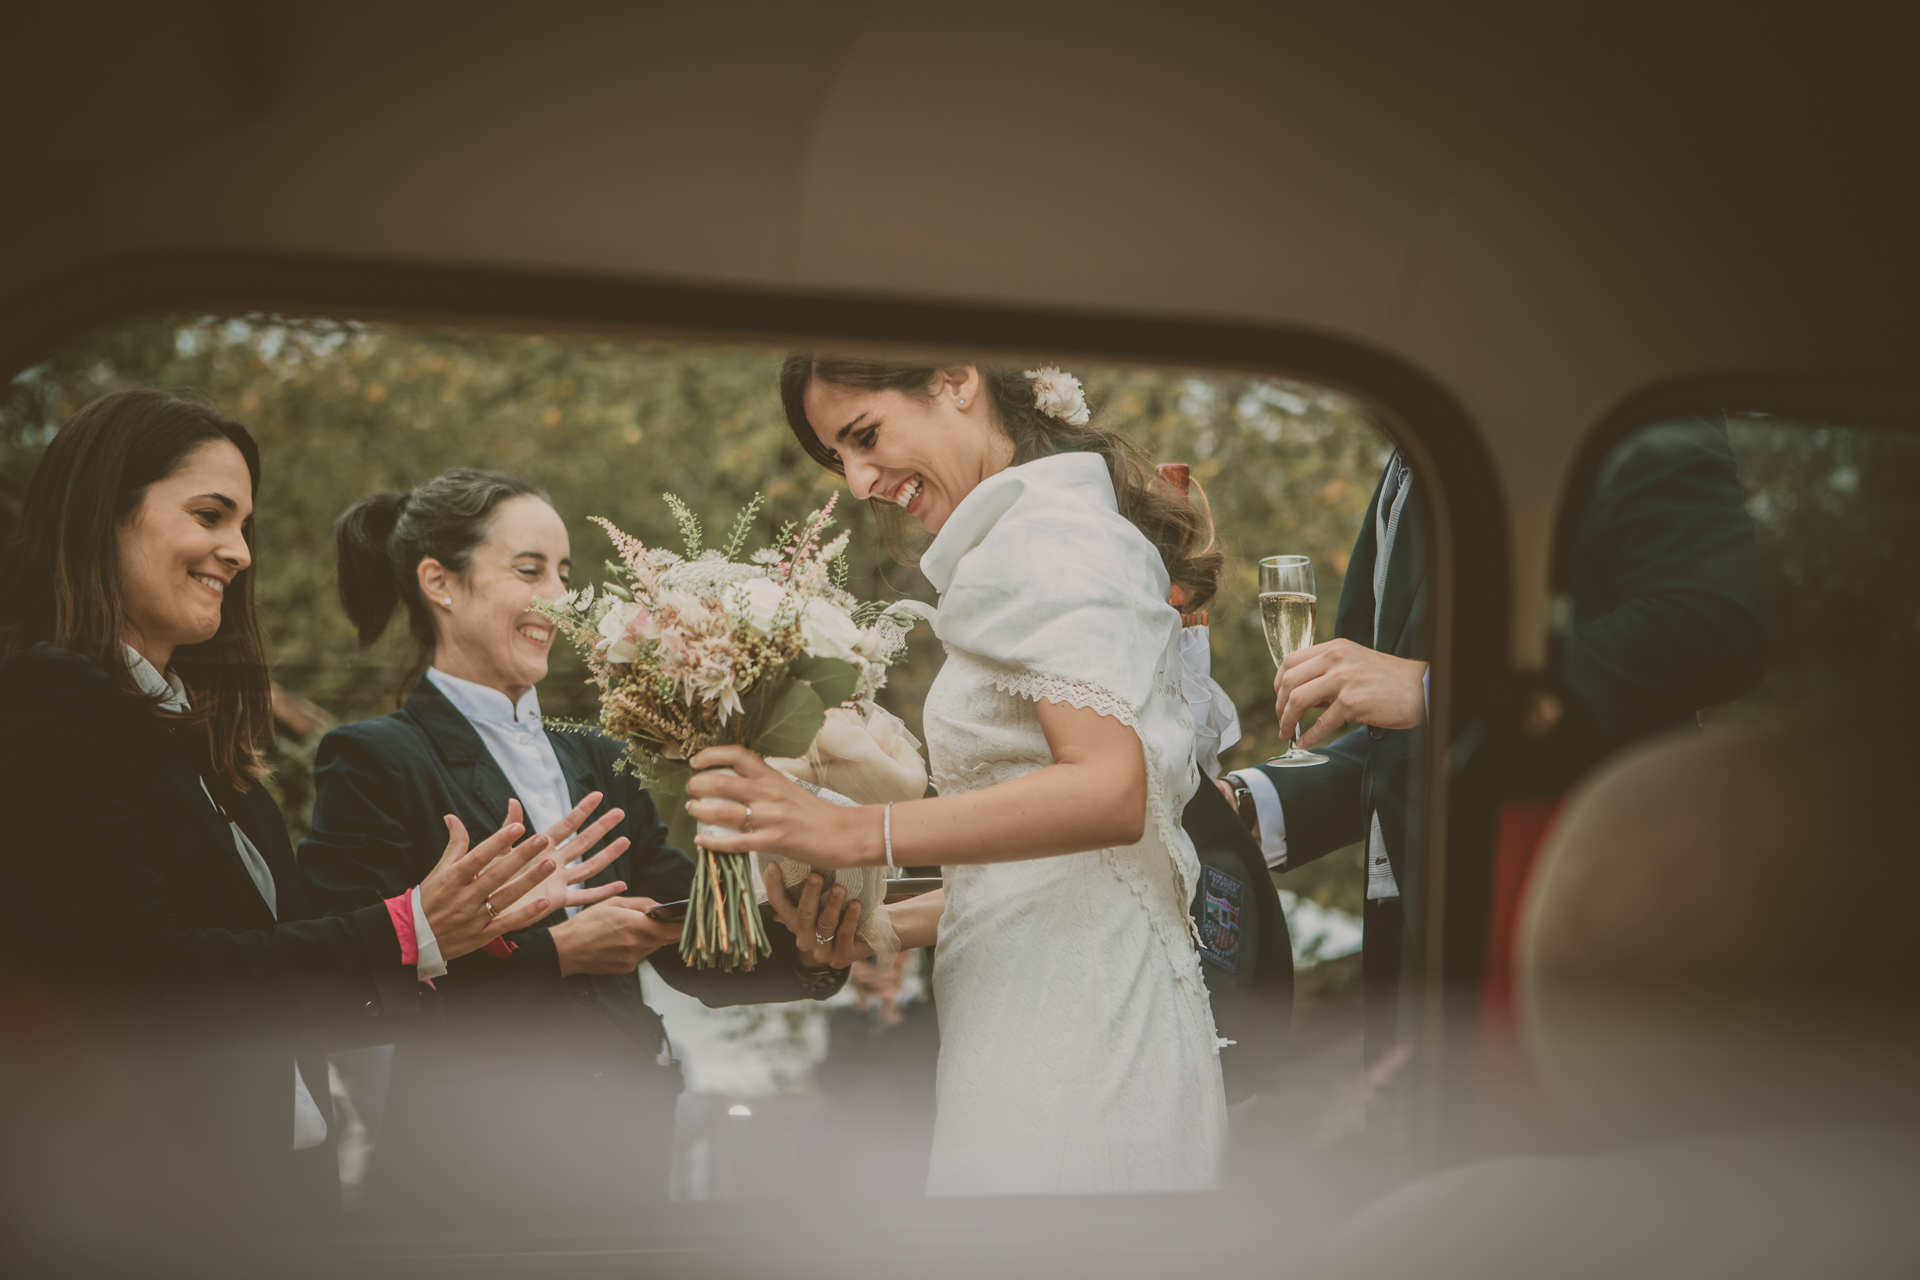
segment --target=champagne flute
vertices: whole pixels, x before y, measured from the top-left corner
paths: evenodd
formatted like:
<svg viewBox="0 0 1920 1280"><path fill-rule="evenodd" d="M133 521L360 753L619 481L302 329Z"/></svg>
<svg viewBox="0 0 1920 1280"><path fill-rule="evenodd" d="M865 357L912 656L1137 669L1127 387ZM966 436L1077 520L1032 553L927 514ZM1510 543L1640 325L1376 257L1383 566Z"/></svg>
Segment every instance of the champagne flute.
<svg viewBox="0 0 1920 1280"><path fill-rule="evenodd" d="M1289 653L1310 646L1314 641L1317 601L1312 562L1307 556L1285 555L1265 558L1259 562L1259 600L1263 630L1277 670ZM1287 751L1264 762L1271 767L1299 767L1326 763L1327 756L1298 747L1299 728L1297 724Z"/></svg>

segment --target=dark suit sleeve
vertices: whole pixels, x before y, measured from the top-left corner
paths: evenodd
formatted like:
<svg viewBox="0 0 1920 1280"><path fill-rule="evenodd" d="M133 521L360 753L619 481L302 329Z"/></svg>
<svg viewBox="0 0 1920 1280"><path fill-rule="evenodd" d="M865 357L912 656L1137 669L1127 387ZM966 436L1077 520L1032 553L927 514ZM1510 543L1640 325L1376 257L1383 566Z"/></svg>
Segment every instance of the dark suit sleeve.
<svg viewBox="0 0 1920 1280"><path fill-rule="evenodd" d="M1752 521L1746 512L1725 430L1702 419L1653 426L1639 433L1609 459L1577 537L1574 581L1575 626L1565 640L1565 679L1609 739L1622 743L1690 719L1695 711L1735 697L1757 684L1765 663L1765 625L1760 569Z"/></svg>
<svg viewBox="0 0 1920 1280"><path fill-rule="evenodd" d="M412 968L401 965L398 941L384 906L377 905L330 919L292 921L249 932L208 926L204 902L180 864L182 835L168 827L179 815L155 801L152 780L127 776L144 763L107 750L90 727L52 725L25 749L8 753L0 801L19 824L0 862L12 872L15 898L40 904L10 927L9 952L30 951L35 968L125 994L128 1002L156 1025L205 1033L283 1031L362 1016L395 996L414 997ZM61 901L75 904L76 914L55 908Z"/></svg>
<svg viewBox="0 0 1920 1280"><path fill-rule="evenodd" d="M1362 794L1369 739L1364 729L1346 734L1330 744L1315 749L1329 757L1326 764L1307 767L1279 768L1257 766L1272 783L1281 803L1287 848L1285 870L1297 868L1365 838Z"/></svg>

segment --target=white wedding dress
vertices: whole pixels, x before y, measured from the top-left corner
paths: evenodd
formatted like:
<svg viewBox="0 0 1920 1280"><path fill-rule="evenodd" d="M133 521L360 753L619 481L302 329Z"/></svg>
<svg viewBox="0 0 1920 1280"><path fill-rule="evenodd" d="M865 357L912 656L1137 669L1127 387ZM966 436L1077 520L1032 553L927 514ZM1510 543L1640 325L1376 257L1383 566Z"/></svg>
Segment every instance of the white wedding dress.
<svg viewBox="0 0 1920 1280"><path fill-rule="evenodd" d="M1167 604L1166 572L1154 547L1118 513L1105 463L1098 456L1070 453L1011 468L976 487L945 525L921 564L942 595L935 626L949 653L924 708L933 780L943 796L990 787L1052 763L1034 701L1043 698L1112 715L1139 732L1150 775L1144 839L1132 846L1017 862L945 868L947 902L939 926L934 982L941 1036L930 1194L973 1195L1191 1190L1216 1186L1226 1142L1226 1115L1216 1036L1187 912L1199 864L1178 819L1199 780L1192 761L1194 729L1182 688L1178 615Z"/></svg>

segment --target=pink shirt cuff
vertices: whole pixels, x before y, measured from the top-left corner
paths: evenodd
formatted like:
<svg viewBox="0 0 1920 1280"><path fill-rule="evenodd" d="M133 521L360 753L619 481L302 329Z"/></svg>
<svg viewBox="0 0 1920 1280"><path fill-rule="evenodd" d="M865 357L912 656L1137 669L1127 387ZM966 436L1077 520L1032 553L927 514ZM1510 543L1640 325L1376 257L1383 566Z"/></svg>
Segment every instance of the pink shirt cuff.
<svg viewBox="0 0 1920 1280"><path fill-rule="evenodd" d="M411 890L384 901L400 946L402 964L413 965L419 963L419 948L414 923L412 896L415 890ZM503 959L510 957L519 948L517 944L501 936L490 941L481 949L487 954ZM430 983L432 979L421 979Z"/></svg>
<svg viewBox="0 0 1920 1280"><path fill-rule="evenodd" d="M418 963L419 954L413 919L412 889L384 901L398 939L402 964L413 965Z"/></svg>

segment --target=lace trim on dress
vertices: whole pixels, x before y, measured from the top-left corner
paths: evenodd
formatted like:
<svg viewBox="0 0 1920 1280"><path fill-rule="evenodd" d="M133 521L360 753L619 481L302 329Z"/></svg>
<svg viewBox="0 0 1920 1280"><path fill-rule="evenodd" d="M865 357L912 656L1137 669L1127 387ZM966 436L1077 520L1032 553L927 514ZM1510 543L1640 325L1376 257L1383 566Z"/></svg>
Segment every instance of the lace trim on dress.
<svg viewBox="0 0 1920 1280"><path fill-rule="evenodd" d="M1046 700L1095 711L1134 729L1141 743L1149 780L1147 815L1165 853L1185 928L1183 934L1170 932L1136 864L1103 850L1104 860L1111 870L1133 892L1171 960L1178 981L1199 995L1202 1007L1208 1010L1209 1033L1218 1053L1219 1039L1212 1022L1211 1004L1200 969L1198 932L1189 909L1196 891L1195 873L1178 858L1181 830L1166 793L1165 760L1139 729L1138 719L1130 703L1099 684L1056 671L1010 666L967 652L965 659L979 664L993 686L1014 697L1032 701ZM965 652L949 647L949 662ZM1181 696L1177 685L1170 696Z"/></svg>
<svg viewBox="0 0 1920 1280"><path fill-rule="evenodd" d="M1093 709L1099 714L1115 719L1138 732L1137 716L1127 701L1098 684L1062 673L1033 668L1016 668L974 655L968 656L986 670L993 685L1012 696L1032 701L1044 700L1062 703L1081 709Z"/></svg>

